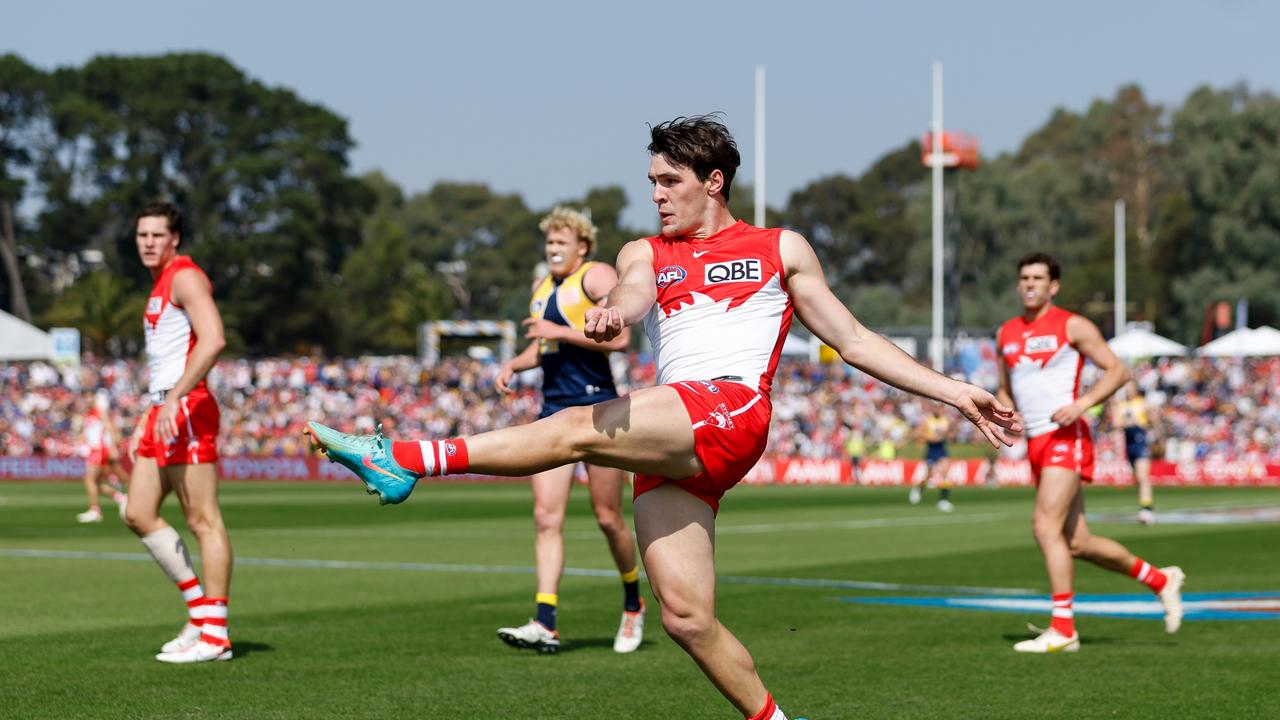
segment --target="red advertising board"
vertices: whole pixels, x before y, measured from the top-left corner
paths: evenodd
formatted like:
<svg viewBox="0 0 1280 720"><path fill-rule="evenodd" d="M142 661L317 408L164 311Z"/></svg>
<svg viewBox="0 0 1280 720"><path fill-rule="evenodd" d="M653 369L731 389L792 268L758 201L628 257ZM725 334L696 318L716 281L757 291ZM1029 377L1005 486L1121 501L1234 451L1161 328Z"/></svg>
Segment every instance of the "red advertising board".
<svg viewBox="0 0 1280 720"><path fill-rule="evenodd" d="M857 475L848 460L771 456L762 459L743 480L748 484L900 486L920 478L926 470L921 460L868 460L861 463ZM1280 487L1280 464L1249 461L1173 463L1153 460L1151 469L1153 484L1167 486L1221 486ZM284 457L235 456L219 458L218 467L220 477L231 480L289 481L345 481L351 477L343 467L316 456ZM970 459L950 461L946 476L952 486L1029 486L1033 482L1027 461ZM40 456L0 456L0 481L32 481L78 479L84 475L84 459ZM1097 463L1094 485L1123 486L1133 484L1129 465L1122 461L1105 461ZM494 478L469 477L461 479L490 480Z"/></svg>

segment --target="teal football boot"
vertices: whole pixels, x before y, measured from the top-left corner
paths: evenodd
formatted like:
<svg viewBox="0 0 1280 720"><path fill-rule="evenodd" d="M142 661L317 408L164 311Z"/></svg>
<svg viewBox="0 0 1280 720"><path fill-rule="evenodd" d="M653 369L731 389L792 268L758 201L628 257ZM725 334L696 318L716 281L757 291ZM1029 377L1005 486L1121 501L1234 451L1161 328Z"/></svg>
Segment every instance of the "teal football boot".
<svg viewBox="0 0 1280 720"><path fill-rule="evenodd" d="M392 441L383 436L380 425L374 435L353 435L337 431L316 422L308 422L306 431L311 437L314 444L333 462L337 462L352 471L362 480L369 494L378 494L381 505L402 503L411 493L418 478L398 464L392 454Z"/></svg>

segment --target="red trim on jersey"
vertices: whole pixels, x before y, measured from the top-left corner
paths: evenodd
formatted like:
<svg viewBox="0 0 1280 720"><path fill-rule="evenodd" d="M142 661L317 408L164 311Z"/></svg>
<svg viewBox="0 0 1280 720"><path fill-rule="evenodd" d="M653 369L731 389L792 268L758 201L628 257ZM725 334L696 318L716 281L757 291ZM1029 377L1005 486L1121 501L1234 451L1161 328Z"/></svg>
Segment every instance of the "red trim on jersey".
<svg viewBox="0 0 1280 720"><path fill-rule="evenodd" d="M199 273L211 287L207 274L188 256L178 254L164 268L161 273L155 280L147 303L144 307L144 327L154 330L165 309L171 305L179 310L182 306L172 301L172 281L177 272L186 269L192 269ZM189 359L198 339L195 329L192 327L189 336L186 358ZM201 389L206 388L206 381L203 377L195 387Z"/></svg>
<svg viewBox="0 0 1280 720"><path fill-rule="evenodd" d="M756 227L740 220L706 238L687 237L667 238L659 235L646 238L653 252L653 267L657 283L656 303L661 314L668 318L684 307L697 304L694 293L715 303L727 302L726 312L732 312L752 299L776 276L786 301L780 320L779 331L768 360L761 372L758 389L768 394L793 316L793 307L786 284L786 274L780 251L781 229ZM710 279L714 272L727 273L725 279ZM680 377L668 381L712 379Z"/></svg>

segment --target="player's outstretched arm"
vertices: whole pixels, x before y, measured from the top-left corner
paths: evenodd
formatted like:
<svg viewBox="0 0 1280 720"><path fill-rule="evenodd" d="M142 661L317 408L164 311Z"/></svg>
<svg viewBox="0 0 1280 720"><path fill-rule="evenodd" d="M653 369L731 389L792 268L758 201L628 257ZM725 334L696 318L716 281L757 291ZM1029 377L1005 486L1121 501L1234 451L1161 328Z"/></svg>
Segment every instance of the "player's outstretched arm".
<svg viewBox="0 0 1280 720"><path fill-rule="evenodd" d="M646 240L636 240L625 245L619 253L617 265L620 276L618 284L611 290L605 303L587 311L584 331L587 337L600 342L608 342L621 335L624 329L641 322L656 300L656 278L654 273L652 248Z"/></svg>
<svg viewBox="0 0 1280 720"><path fill-rule="evenodd" d="M807 241L797 233L783 230L780 246L787 281L796 315L806 327L837 352L845 362L893 386L950 404L976 425L993 445L1012 443L1004 432L1005 428L1020 430L1013 418L1014 409L998 401L991 393L972 385L954 380L921 365L891 342L864 327L834 295L827 284L819 261Z"/></svg>

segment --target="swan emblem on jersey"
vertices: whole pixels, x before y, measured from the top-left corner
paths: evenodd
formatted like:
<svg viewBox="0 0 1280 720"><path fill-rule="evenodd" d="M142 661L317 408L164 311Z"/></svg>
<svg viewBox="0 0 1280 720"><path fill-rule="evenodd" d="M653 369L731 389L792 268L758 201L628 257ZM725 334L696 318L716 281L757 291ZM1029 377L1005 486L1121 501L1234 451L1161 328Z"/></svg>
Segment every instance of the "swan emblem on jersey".
<svg viewBox="0 0 1280 720"><path fill-rule="evenodd" d="M723 429L733 429L734 427L730 414L725 403L720 403L717 408L709 413L706 424Z"/></svg>
<svg viewBox="0 0 1280 720"><path fill-rule="evenodd" d="M1022 368L1033 368L1038 369L1044 367L1044 361L1034 359L1028 356L1024 355L1019 358L1014 370Z"/></svg>

